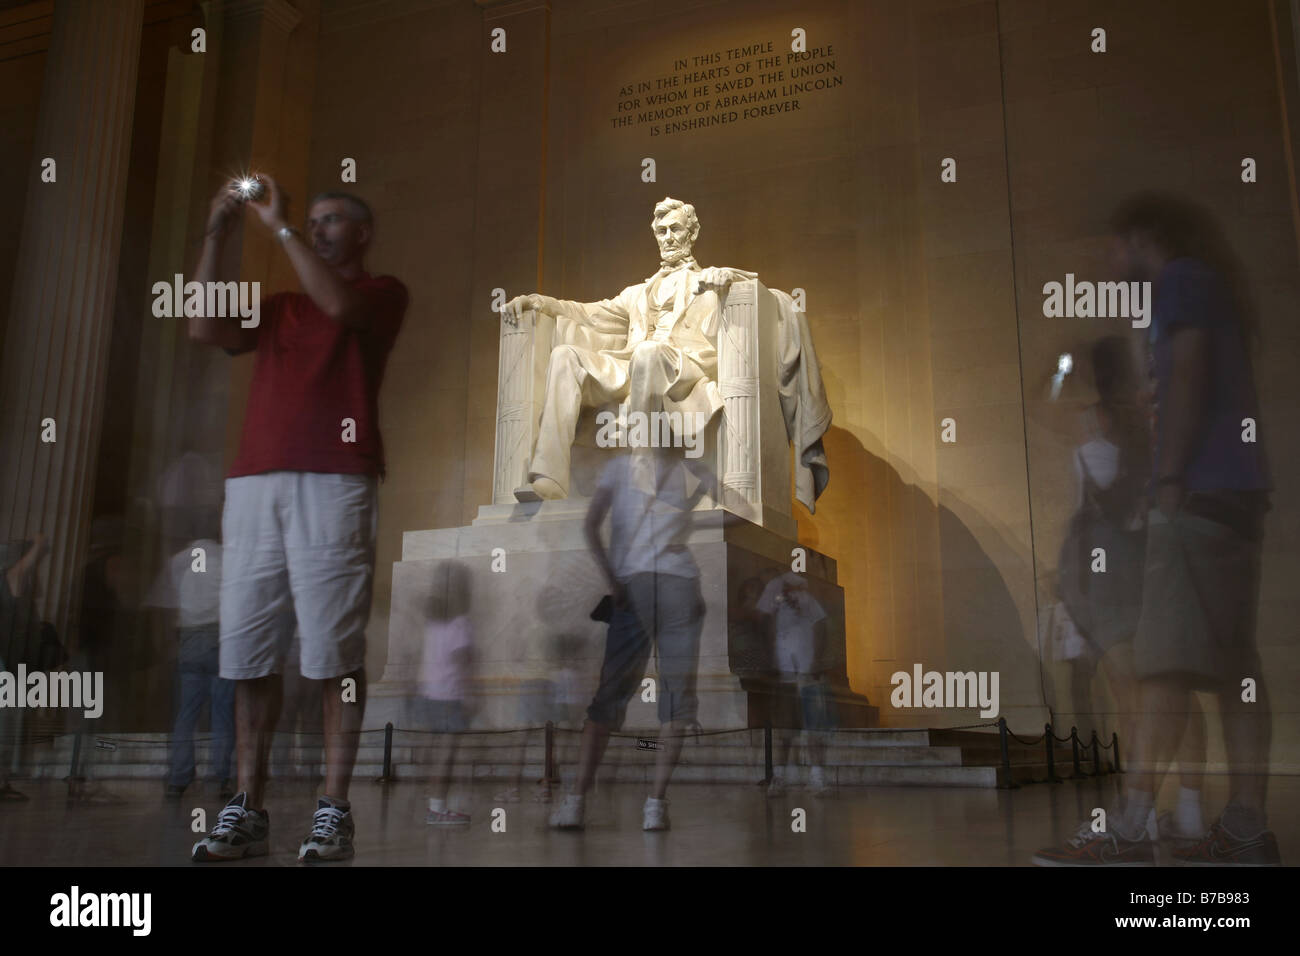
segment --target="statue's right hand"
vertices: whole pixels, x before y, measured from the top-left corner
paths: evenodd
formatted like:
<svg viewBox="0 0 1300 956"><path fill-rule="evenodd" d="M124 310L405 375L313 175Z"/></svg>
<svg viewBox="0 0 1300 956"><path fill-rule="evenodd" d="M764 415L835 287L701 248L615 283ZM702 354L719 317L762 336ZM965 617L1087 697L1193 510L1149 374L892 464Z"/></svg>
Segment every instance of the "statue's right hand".
<svg viewBox="0 0 1300 956"><path fill-rule="evenodd" d="M502 315L505 321L512 325L516 325L520 316L526 311L544 311L545 297L535 293L518 296L506 303L502 310Z"/></svg>

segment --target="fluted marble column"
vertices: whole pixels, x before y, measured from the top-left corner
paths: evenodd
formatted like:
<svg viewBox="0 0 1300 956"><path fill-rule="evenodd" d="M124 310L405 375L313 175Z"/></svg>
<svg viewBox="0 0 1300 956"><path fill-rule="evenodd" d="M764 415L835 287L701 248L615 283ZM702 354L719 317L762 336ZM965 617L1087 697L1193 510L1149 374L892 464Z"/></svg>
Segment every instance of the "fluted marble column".
<svg viewBox="0 0 1300 956"><path fill-rule="evenodd" d="M21 233L0 374L0 532L5 539L26 538L41 530L49 536L51 554L41 568L40 611L67 639L87 543L113 313L143 17L143 0L59 0L55 7ZM56 181L41 181L42 160L55 160ZM54 419L54 442L42 441L45 419Z"/></svg>

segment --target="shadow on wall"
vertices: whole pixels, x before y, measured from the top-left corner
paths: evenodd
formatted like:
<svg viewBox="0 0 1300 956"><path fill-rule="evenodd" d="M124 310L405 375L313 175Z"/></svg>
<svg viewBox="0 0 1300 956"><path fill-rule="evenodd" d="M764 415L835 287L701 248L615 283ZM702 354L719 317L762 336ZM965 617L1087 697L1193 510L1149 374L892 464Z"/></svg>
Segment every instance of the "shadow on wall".
<svg viewBox="0 0 1300 956"><path fill-rule="evenodd" d="M866 449L850 431L833 426L824 440L833 475L815 516L799 513L800 541L837 560L839 583L845 590L847 656L851 686L880 708L881 725L947 725L982 722L977 710L899 710L891 705L889 675L921 663L925 670L998 671L1003 714L1010 707L1041 707L1051 698L1050 676L1040 670L1038 648L1025 637L1038 633L1035 626L1026 627L1007 582L1021 580L1032 586L1032 568L991 522L977 533L949 507L938 505L924 489L906 480L891 464Z"/></svg>

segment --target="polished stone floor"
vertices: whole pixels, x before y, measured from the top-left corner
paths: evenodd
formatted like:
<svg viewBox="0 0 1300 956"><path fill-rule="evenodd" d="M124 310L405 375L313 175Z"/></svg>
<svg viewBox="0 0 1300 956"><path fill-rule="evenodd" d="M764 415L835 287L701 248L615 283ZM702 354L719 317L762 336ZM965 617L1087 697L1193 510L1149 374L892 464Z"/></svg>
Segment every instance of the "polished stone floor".
<svg viewBox="0 0 1300 956"><path fill-rule="evenodd" d="M352 798L357 829L355 866L519 866L866 865L1024 866L1038 847L1059 841L1096 806L1110 805L1118 776L1006 791L927 788L849 788L825 799L798 791L770 800L754 785L680 785L670 791L672 831L644 834L640 828L644 787L631 784L602 784L589 800L588 828L582 833L550 831L545 824L550 806L531 802L527 788L518 804L493 802L501 783L464 784L452 789L452 804L473 814L469 827L438 828L425 825L425 789L419 780L382 786L364 780L353 785ZM32 799L25 803L0 803L0 865L188 865L193 809L204 808L209 827L220 804L211 786L192 788L178 804L165 802L159 782L106 780L85 801L69 802L65 783L44 780L15 782ZM271 817L272 854L265 858L221 866L296 866L296 847L309 830L315 790L309 783L273 783L265 800ZM1286 862L1300 858L1300 778L1277 777L1270 784L1270 819ZM1206 782L1207 813L1217 813L1227 788L1222 777ZM806 811L806 832L792 831L795 809ZM492 810L503 808L505 832L494 832Z"/></svg>

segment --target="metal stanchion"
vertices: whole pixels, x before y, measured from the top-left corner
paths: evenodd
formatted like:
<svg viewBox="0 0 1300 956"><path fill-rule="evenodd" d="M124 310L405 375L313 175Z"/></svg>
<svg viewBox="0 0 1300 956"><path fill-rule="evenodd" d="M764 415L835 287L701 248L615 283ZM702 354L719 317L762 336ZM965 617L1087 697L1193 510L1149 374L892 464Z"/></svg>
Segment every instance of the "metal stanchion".
<svg viewBox="0 0 1300 956"><path fill-rule="evenodd" d="M544 781L549 785L559 783L559 777L555 770L554 747L554 723L548 719L545 725Z"/></svg>
<svg viewBox="0 0 1300 956"><path fill-rule="evenodd" d="M1004 779L1004 786L1000 786L999 789L1015 789L1019 788L1012 778L1008 739L1008 730L1005 717L1000 717L998 722L1000 741L1001 761Z"/></svg>
<svg viewBox="0 0 1300 956"><path fill-rule="evenodd" d="M764 723L764 783L770 783L774 775L773 764L773 752L772 729L770 719Z"/></svg>
<svg viewBox="0 0 1300 956"><path fill-rule="evenodd" d="M392 722L387 722L385 728L383 769L382 774L375 782L381 784L387 784L393 782L392 757L392 745L394 726Z"/></svg>
<svg viewBox="0 0 1300 956"><path fill-rule="evenodd" d="M1045 724L1045 733L1044 737L1046 749L1047 773L1047 782L1060 783L1061 779L1056 775L1054 760L1054 742L1053 729L1051 723Z"/></svg>

